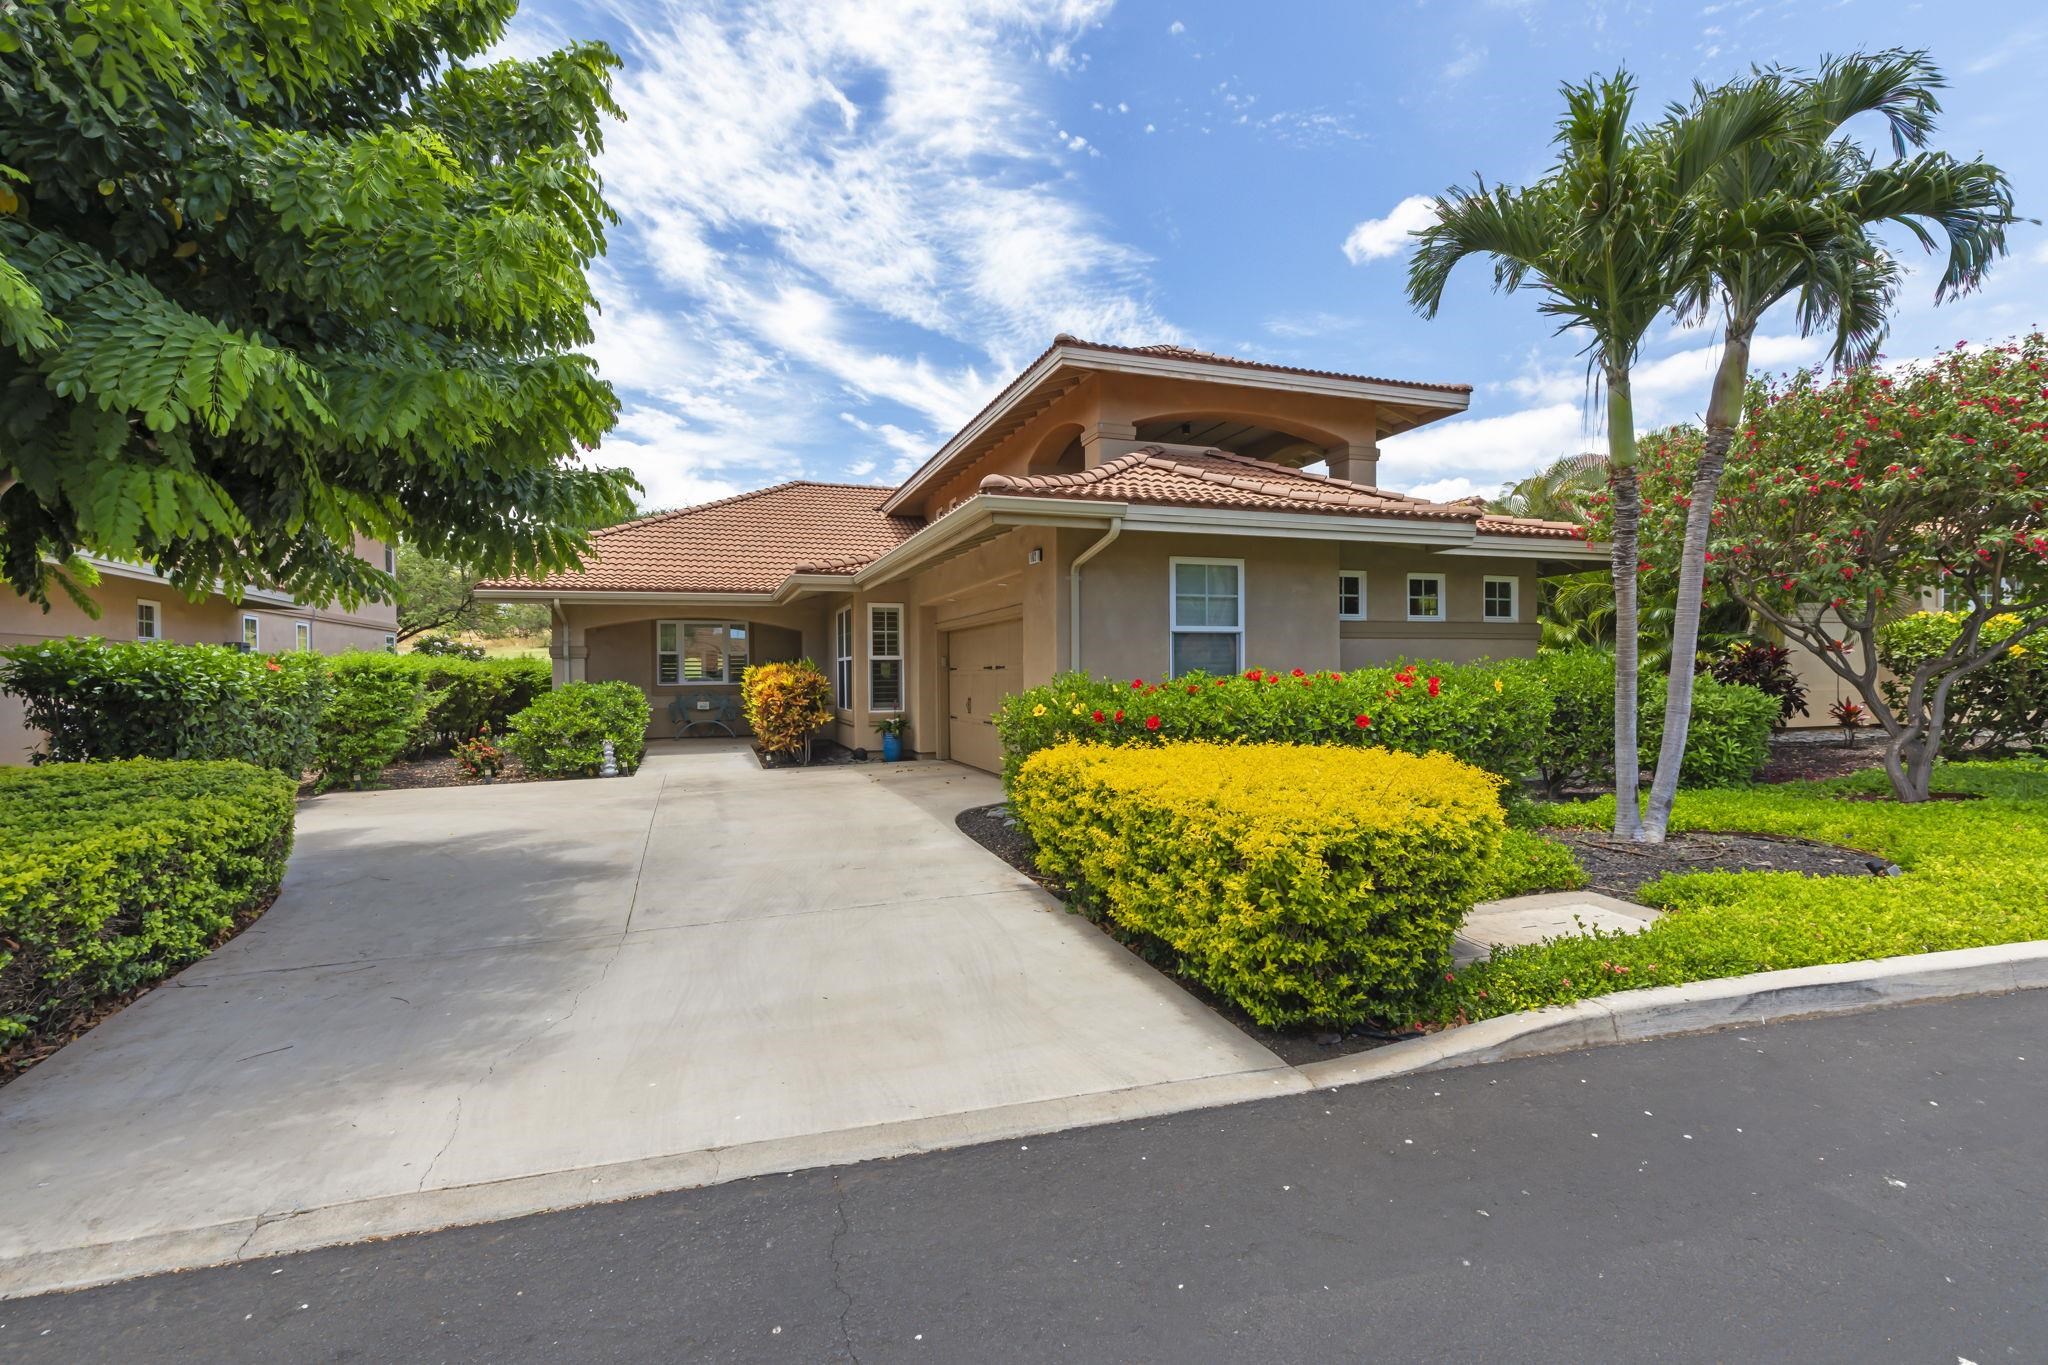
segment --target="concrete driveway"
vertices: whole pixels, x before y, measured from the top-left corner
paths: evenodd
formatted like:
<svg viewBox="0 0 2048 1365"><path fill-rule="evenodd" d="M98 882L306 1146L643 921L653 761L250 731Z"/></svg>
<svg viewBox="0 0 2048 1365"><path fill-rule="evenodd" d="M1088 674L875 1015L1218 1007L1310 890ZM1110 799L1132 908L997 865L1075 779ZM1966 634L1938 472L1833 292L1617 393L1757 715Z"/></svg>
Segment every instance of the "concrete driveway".
<svg viewBox="0 0 2048 1365"><path fill-rule="evenodd" d="M624 780L328 795L302 805L296 854L281 899L258 924L0 1093L0 1295L795 1169L1303 1089L1301 1078L956 831L955 812L1000 798L993 778L944 763L763 772L739 743L658 744L640 773Z"/></svg>

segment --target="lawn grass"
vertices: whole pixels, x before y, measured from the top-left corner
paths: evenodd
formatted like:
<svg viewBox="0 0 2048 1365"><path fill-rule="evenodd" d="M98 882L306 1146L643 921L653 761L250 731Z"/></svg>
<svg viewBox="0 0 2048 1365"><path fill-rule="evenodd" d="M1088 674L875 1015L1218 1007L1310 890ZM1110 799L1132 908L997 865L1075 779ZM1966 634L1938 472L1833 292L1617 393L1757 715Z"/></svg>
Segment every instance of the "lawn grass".
<svg viewBox="0 0 2048 1365"><path fill-rule="evenodd" d="M1528 947L1504 948L1436 986L1414 1012L1418 1021L1444 1023L1483 1018L1625 990L1781 969L2048 938L2048 761L1946 764L1936 771L1935 791L1969 793L1979 799L1906 806L1886 800L1848 799L1887 792L1881 771L1816 782L1680 794L1671 829L1765 833L1810 839L1867 851L1902 867L1899 877L1815 878L1780 872L1687 874L1667 877L1645 888L1644 899L1665 915L1644 933L1566 939ZM1613 800L1541 805L1521 814L1521 825L1605 827L1612 823Z"/></svg>

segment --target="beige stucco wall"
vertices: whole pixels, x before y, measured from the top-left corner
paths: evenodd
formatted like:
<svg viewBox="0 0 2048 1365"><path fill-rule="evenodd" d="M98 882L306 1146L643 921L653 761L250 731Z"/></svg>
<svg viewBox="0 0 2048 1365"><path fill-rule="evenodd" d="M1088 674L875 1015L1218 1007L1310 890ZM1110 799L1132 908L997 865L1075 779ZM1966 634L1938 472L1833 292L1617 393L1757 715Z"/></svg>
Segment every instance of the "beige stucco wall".
<svg viewBox="0 0 2048 1365"><path fill-rule="evenodd" d="M1534 656L1539 642L1536 569L1526 561L1431 555L1398 547L1348 544L1341 548L1339 569L1366 573L1367 620L1340 622L1342 668L1364 667L1406 658L1464 663L1482 659ZM1407 618L1407 579L1411 573L1443 573L1447 620L1410 622ZM1513 577L1516 581L1517 620L1513 624L1483 620L1483 583L1487 577Z"/></svg>
<svg viewBox="0 0 2048 1365"><path fill-rule="evenodd" d="M565 604L552 641L556 680L627 681L647 693L653 713L649 735L666 737L673 731L666 709L679 692L728 691L737 699L738 680L722 683L689 682L662 686L655 681L656 622L665 620L744 623L748 627L750 658L756 661L808 657L829 670L821 604L810 602L779 606L766 603L693 603L684 598L645 603ZM733 721L734 730L744 732L743 722Z"/></svg>

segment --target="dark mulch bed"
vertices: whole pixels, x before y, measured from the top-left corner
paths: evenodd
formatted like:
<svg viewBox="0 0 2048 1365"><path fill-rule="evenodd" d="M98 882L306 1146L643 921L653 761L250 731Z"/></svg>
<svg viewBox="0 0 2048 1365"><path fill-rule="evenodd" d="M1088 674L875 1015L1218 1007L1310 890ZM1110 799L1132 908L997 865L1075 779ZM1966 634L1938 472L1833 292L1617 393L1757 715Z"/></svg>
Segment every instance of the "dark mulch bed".
<svg viewBox="0 0 2048 1365"><path fill-rule="evenodd" d="M1588 875L1588 889L1624 899L1639 900L1642 886L1668 874L1714 871L1790 871L1812 876L1870 876L1892 866L1880 856L1823 843L1768 835L1691 832L1671 834L1663 844L1637 844L1603 831L1575 829L1546 829L1544 833L1569 847Z"/></svg>
<svg viewBox="0 0 2048 1365"><path fill-rule="evenodd" d="M1782 783L1838 777L1881 765L1883 758L1883 736L1871 733L1857 735L1853 743L1848 743L1846 731L1806 730L1781 732L1772 737L1769 760L1757 779L1764 783Z"/></svg>
<svg viewBox="0 0 2048 1365"><path fill-rule="evenodd" d="M1322 1030L1275 1030L1254 1022L1235 1005L1172 973L1161 974L1288 1064L1301 1065L1366 1051L1406 1037L1419 1036L1419 1031L1397 1033L1364 1026L1345 1033ZM1064 887L1040 874L1035 865L1035 847L1027 834L1008 819L1006 806L999 804L965 810L956 817L956 825L968 836L1063 900ZM1103 932L1155 968L1159 965L1145 942L1127 937L1114 927L1098 923Z"/></svg>
<svg viewBox="0 0 2048 1365"><path fill-rule="evenodd" d="M759 744L752 745L752 751L761 767L765 769L835 766L871 761L880 762L880 751L854 750L830 740L815 740L812 745L808 763L804 762L800 756L769 755Z"/></svg>
<svg viewBox="0 0 2048 1365"><path fill-rule="evenodd" d="M3 1087L176 975L175 971L165 977L117 996L99 1000L65 1018L48 1023L27 1037L0 1051L0 1087ZM277 899L274 894L237 916L233 924L207 945L209 953L227 943L263 915Z"/></svg>
<svg viewBox="0 0 2048 1365"><path fill-rule="evenodd" d="M452 755L431 755L421 758L405 760L386 766L379 781L365 790L432 788L482 785L468 774ZM495 779L495 784L519 783L543 780L527 773L517 758L507 754L504 760L504 769ZM309 778L302 782L299 795L314 795L317 789L317 779Z"/></svg>

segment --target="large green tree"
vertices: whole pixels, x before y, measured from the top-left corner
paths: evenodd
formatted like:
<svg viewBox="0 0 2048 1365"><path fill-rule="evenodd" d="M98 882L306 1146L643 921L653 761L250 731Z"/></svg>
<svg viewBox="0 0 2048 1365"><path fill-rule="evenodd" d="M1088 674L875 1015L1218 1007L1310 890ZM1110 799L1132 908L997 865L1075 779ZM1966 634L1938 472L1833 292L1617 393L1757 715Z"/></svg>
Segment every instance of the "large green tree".
<svg viewBox="0 0 2048 1365"><path fill-rule="evenodd" d="M1627 73L1564 88L1566 111L1556 133L1557 163L1530 187L1454 188L1434 201L1435 221L1420 232L1410 268L1408 298L1426 317L1435 315L1455 266L1471 256L1490 257L1497 290L1540 290L1539 310L1584 339L1591 374L1599 379L1608 415L1608 468L1611 485L1616 668L1615 753L1635 754L1639 659L1637 523L1640 511L1631 374L1649 329L1700 271L1705 235L1695 221L1701 181L1736 150L1779 126L1783 96L1767 83L1739 83L1711 92L1694 107L1647 126L1633 124L1635 87ZM1632 763L1617 763L1616 832L1633 837L1640 829L1639 774Z"/></svg>
<svg viewBox="0 0 2048 1365"><path fill-rule="evenodd" d="M1945 243L1948 259L1934 291L1937 302L1976 287L2005 246L2004 228L2015 220L2011 187L1998 167L1923 150L1933 130L1942 76L1922 53L1893 51L1829 59L1814 78L1767 71L1754 79L1785 90L1782 127L1731 152L1700 181L1695 221L1705 240L1702 274L1681 299L1681 309L1720 318L1724 345L1706 409L1703 445L1684 504L1689 508L1678 571L1664 727L1640 837L1661 841L1675 799L1688 731L1712 511L1730 444L1742 419L1752 339L1766 312L1792 299L1801 332L1831 331L1833 362L1847 368L1872 361L1885 335L1901 272L1875 229L1886 223L1901 225L1928 249ZM1881 162L1842 130L1866 113L1882 116L1890 134L1892 158Z"/></svg>
<svg viewBox="0 0 2048 1365"><path fill-rule="evenodd" d="M579 43L534 60L470 64L500 38L517 0L0 0L0 571L18 592L43 601L79 550L152 562L189 593L259 581L316 601L390 595L390 579L351 553L358 532L498 573L574 563L585 530L630 510L631 477L581 464L615 418L616 398L577 347L590 341L587 269L613 220L592 167L616 58L600 43Z"/></svg>

